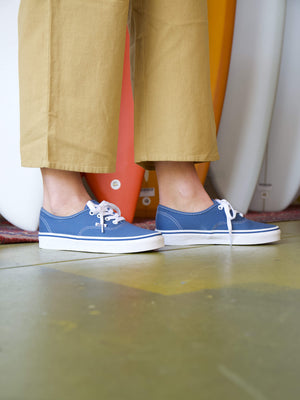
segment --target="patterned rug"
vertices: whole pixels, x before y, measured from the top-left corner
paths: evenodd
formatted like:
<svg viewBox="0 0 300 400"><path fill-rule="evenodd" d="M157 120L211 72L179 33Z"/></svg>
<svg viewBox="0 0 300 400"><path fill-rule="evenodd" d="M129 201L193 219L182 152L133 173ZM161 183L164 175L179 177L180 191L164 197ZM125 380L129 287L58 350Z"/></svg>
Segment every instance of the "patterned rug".
<svg viewBox="0 0 300 400"><path fill-rule="evenodd" d="M38 242L38 234L37 232L27 231L22 230L16 227L9 223L4 219L0 216L0 244L21 243L22 243Z"/></svg>
<svg viewBox="0 0 300 400"><path fill-rule="evenodd" d="M19 243L23 243L38 242L38 232L26 231L20 229L12 225L0 216L0 244ZM283 211L277 212L265 212L261 213L255 212L249 212L246 217L253 220L261 222L276 222L291 221L300 220L300 205L293 205ZM133 222L138 226L148 229L155 229L155 221L147 219L137 219Z"/></svg>

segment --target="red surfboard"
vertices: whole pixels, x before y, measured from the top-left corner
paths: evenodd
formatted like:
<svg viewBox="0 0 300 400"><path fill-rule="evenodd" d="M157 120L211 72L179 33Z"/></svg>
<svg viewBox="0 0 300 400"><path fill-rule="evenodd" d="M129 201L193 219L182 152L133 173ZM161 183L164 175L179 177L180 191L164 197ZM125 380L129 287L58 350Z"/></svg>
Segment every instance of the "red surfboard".
<svg viewBox="0 0 300 400"><path fill-rule="evenodd" d="M119 123L119 134L117 156L116 172L104 174L95 174L89 173L85 174L86 179L92 191L99 202L103 200L116 204L120 208L122 216L126 218L127 221L132 222L134 215L144 173L144 169L134 163L134 105L131 85L130 74L129 39L129 34L127 30L126 37L126 43L124 61L122 89Z"/></svg>

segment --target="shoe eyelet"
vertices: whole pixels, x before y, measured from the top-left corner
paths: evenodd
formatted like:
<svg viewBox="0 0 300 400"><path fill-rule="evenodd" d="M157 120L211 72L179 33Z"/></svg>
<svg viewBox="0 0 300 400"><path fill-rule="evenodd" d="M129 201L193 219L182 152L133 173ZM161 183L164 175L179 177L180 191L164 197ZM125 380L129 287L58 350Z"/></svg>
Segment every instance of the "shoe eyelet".
<svg viewBox="0 0 300 400"><path fill-rule="evenodd" d="M89 215L93 216L94 214L95 213L91 211L90 210Z"/></svg>
<svg viewBox="0 0 300 400"><path fill-rule="evenodd" d="M115 225L117 225L119 223L116 221L111 222Z"/></svg>
<svg viewBox="0 0 300 400"><path fill-rule="evenodd" d="M218 208L220 211L224 208L222 206L218 206Z"/></svg>
<svg viewBox="0 0 300 400"><path fill-rule="evenodd" d="M105 221L109 221L109 218L107 217L105 217Z"/></svg>

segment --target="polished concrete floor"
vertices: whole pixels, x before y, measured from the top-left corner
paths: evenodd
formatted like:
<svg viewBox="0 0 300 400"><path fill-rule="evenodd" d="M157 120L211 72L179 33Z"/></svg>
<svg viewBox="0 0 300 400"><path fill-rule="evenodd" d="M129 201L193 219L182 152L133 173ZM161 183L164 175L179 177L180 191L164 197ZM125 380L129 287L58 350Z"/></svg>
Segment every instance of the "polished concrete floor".
<svg viewBox="0 0 300 400"><path fill-rule="evenodd" d="M280 244L250 247L207 246L167 248L162 251L135 255L101 255L40 250L36 244L0 245L0 400L136 400L176 399L299 400L300 394L300 222L281 223L283 238Z"/></svg>

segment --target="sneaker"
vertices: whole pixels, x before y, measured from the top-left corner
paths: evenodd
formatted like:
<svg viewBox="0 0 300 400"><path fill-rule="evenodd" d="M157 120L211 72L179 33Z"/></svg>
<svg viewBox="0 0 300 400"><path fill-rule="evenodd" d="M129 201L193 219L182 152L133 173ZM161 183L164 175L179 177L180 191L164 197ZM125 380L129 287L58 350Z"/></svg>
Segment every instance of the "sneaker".
<svg viewBox="0 0 300 400"><path fill-rule="evenodd" d="M255 222L244 218L242 214L234 210L228 201L224 200L214 200L214 204L204 211L192 213L182 212L159 205L157 210L156 221L156 229L163 234L166 245L184 245L207 244L249 245L254 245L279 241L281 232L278 226Z"/></svg>
<svg viewBox="0 0 300 400"><path fill-rule="evenodd" d="M94 201L88 201L83 211L70 216L64 217L56 216L42 209L40 215L39 238L39 247L43 249L68 250L77 251L107 253L129 253L149 251L160 248L164 246L164 241L162 235L158 232L143 229L129 223L121 216L120 211L116 206L105 201L98 203Z"/></svg>

